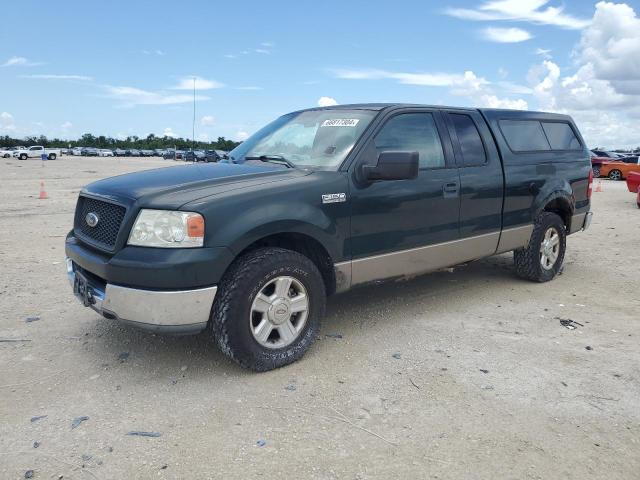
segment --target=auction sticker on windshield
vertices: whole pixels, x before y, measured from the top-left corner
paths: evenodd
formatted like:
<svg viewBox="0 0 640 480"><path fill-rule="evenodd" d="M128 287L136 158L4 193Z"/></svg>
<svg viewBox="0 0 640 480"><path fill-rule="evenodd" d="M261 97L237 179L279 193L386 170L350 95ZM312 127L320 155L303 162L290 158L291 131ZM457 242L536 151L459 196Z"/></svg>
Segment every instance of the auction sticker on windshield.
<svg viewBox="0 0 640 480"><path fill-rule="evenodd" d="M321 125L323 127L356 127L360 119L329 119L324 121Z"/></svg>

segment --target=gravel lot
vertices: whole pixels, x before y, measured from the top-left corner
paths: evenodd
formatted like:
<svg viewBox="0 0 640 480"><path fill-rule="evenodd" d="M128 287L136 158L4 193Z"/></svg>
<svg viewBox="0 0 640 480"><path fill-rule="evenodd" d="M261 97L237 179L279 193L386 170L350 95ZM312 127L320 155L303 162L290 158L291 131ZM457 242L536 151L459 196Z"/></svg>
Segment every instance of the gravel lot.
<svg viewBox="0 0 640 480"><path fill-rule="evenodd" d="M158 159L83 158L67 157L54 161L0 159L0 340L0 354L0 478L20 479L31 469L35 478L234 478L403 479L586 478L621 479L640 478L640 350L639 237L640 212L623 182L602 181L603 191L593 195L594 223L589 231L569 237L564 273L550 284L533 284L515 278L509 254L405 282L365 288L331 298L321 336L302 361L277 371L257 375L241 369L221 355L203 335L195 337L160 336L115 324L82 307L73 297L64 272L64 237L71 227L76 197L83 184L125 172L175 164ZM582 323L572 330L561 325L560 318ZM130 436L131 431L158 432L158 437ZM50 199L37 199L41 179ZM73 420L88 417L73 429Z"/></svg>

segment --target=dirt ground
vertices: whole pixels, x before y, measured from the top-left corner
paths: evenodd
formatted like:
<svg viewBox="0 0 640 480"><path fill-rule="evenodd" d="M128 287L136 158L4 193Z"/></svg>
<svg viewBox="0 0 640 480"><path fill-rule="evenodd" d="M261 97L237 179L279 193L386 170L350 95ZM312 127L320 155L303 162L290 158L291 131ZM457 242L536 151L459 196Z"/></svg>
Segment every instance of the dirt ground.
<svg viewBox="0 0 640 480"><path fill-rule="evenodd" d="M94 180L126 172L175 164L158 159L64 158L54 161L0 159L0 400L0 478L19 479L32 469L34 478L94 479L181 478L454 479L625 479L640 478L640 349L639 238L640 212L623 182L602 181L602 192L593 193L594 222L590 230L569 237L564 273L551 283L537 285L515 278L509 254L409 281L361 289L330 299L321 337L299 363L261 375L242 370L217 351L205 336L181 337L154 335L104 319L77 303L65 278L64 237L71 227L76 197L81 187ZM156 437L127 435L131 431L158 432ZM574 320L575 330L562 326L559 319ZM49 199L38 200L42 180Z"/></svg>

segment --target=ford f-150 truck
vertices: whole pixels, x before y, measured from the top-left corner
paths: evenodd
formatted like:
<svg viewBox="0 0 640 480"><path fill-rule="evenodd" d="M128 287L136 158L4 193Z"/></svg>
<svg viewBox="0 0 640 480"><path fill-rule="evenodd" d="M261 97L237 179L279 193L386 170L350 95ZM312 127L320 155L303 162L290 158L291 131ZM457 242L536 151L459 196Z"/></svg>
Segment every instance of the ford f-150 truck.
<svg viewBox="0 0 640 480"><path fill-rule="evenodd" d="M592 174L589 151L570 116L522 111L392 104L361 104L309 109L284 115L251 136L219 163L189 165L138 172L97 181L80 191L73 229L66 238L67 271L73 290L83 304L107 318L158 331L185 333L207 331L224 353L241 365L261 372L299 360L318 334L327 296L372 282L405 278L513 250L516 274L526 279L542 283L555 278L563 264L567 236L589 227Z"/></svg>

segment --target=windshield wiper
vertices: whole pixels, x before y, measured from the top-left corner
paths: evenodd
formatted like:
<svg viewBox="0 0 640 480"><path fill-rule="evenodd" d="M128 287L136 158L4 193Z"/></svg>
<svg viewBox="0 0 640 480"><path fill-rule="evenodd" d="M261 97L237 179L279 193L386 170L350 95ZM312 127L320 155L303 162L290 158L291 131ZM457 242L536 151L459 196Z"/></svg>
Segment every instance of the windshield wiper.
<svg viewBox="0 0 640 480"><path fill-rule="evenodd" d="M290 168L296 168L296 165L281 155L270 154L270 155L249 156L243 157L247 160L258 160L264 162L273 162L283 164Z"/></svg>

